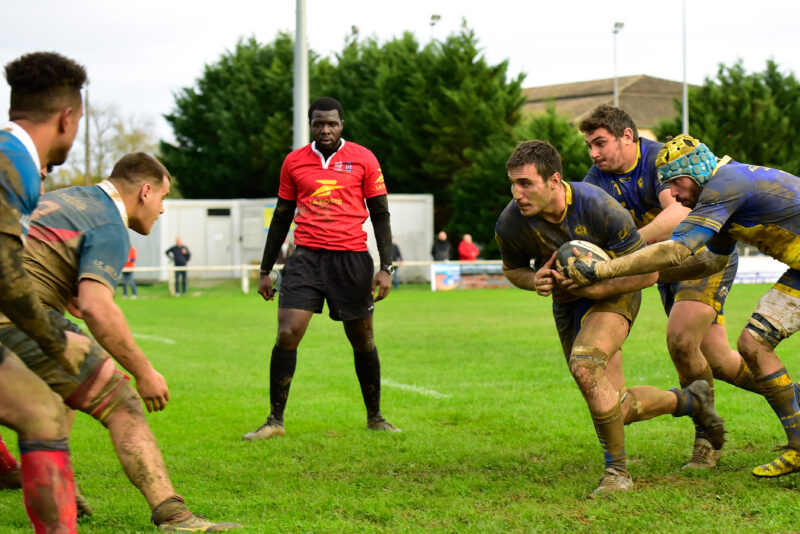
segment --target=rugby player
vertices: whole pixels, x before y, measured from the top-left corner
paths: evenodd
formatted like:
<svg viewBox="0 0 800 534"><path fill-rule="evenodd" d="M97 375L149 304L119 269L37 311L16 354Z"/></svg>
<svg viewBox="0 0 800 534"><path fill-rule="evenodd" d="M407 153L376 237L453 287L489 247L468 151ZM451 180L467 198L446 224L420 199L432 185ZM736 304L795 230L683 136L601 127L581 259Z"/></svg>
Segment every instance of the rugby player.
<svg viewBox="0 0 800 534"><path fill-rule="evenodd" d="M534 140L520 143L506 163L513 199L502 212L496 224L496 238L502 257L504 275L517 287L552 297L555 323L570 371L587 403L605 458L604 474L594 494L631 490L633 483L627 468L623 425L666 414L691 417L708 435L718 449L724 441L724 427L711 402L710 387L706 381L698 380L684 388L665 391L652 386L625 387L621 348L637 315L641 301L641 289L654 284L658 276L654 273L625 278L583 289L564 290L560 283L569 281L554 268L555 253L562 244L575 239L590 241L614 256L624 256L642 248L645 244L630 215L621 205L599 188L590 184L562 182L560 155L547 141Z"/></svg>
<svg viewBox="0 0 800 534"><path fill-rule="evenodd" d="M384 418L380 410L380 364L373 331L374 302L388 297L392 282L392 240L386 187L379 163L368 149L341 137L344 113L341 104L333 98L323 97L313 101L307 113L314 142L290 153L283 162L277 203L268 234L262 259L258 292L267 302L275 297L271 271L294 218L295 226L294 237L296 248L283 270L278 307L278 331L270 362L270 412L265 424L242 437L245 441L284 436L284 412L296 366L298 346L314 313L321 313L326 300L331 319L343 322L345 333L353 349L355 367L367 413L367 427L372 430L399 431ZM380 259L380 269L373 275L373 262L366 245L367 236L362 227L368 215L372 221Z"/></svg>
<svg viewBox="0 0 800 534"><path fill-rule="evenodd" d="M666 143L657 154L656 161L659 182L668 184L672 195L691 212L677 227L670 238L630 255L600 264L584 255L569 259L568 275L579 286L597 281L676 268L694 270L694 275L718 272L734 252L737 240L753 245L766 254L786 264L789 268L759 302L738 339L738 350L755 376L758 387L780 420L787 437L787 448L776 460L753 468L753 476L776 477L800 470L800 409L795 388L784 365L774 350L778 344L800 328L800 179L780 170L737 162L726 156L718 160L705 144L687 135L680 135Z"/></svg>
<svg viewBox="0 0 800 534"><path fill-rule="evenodd" d="M657 182L655 158L663 143L640 138L634 120L623 109L603 104L594 109L579 125L594 164L583 181L601 187L631 213L643 239L649 244L667 239L690 210L674 200L667 184ZM746 390L760 393L750 370L739 354L730 347L724 323L723 306L734 280L739 256L735 252L723 270L703 279L667 283L660 281L658 286L664 309L668 316L667 345L682 388L698 379L707 380L713 391L713 378L719 379ZM700 429L696 429L695 439L691 457L685 468L709 469L716 465L722 451L714 449Z"/></svg>
<svg viewBox="0 0 800 534"><path fill-rule="evenodd" d="M163 410L170 399L166 380L153 367L133 337L124 315L114 301L115 286L130 251L128 228L146 236L163 210L163 199L170 191L170 175L163 165L147 154L133 153L125 156L116 163L109 178L92 187L71 187L44 194L32 218L29 238L25 250L25 268L31 276L38 297L46 307L57 312L60 330L79 333L81 329L64 316L65 310L84 320L94 339L77 375L70 375L44 355L36 341L0 315L0 343L9 347L73 409L87 413L108 428L116 453L128 478L145 497L152 511L151 520L163 532L217 532L231 529L239 525L214 523L193 514L173 488L160 452L141 406L142 400L149 412ZM116 368L114 359L136 379L136 391L130 386L128 377Z"/></svg>
<svg viewBox="0 0 800 534"><path fill-rule="evenodd" d="M18 58L5 66L5 76L11 88L9 122L0 125L0 310L37 343L44 358L66 374L75 373L89 348L89 338L73 333L65 333L36 297L33 286L22 265L23 244L28 231L30 216L37 204L42 186L41 169L64 162L73 143L82 114L81 89L86 79L85 68L56 53L33 53ZM25 506L36 533L77 533L75 490L63 405L42 380L29 370L8 347L0 346L0 423L18 432L21 467L0 438L0 488L22 488Z"/></svg>

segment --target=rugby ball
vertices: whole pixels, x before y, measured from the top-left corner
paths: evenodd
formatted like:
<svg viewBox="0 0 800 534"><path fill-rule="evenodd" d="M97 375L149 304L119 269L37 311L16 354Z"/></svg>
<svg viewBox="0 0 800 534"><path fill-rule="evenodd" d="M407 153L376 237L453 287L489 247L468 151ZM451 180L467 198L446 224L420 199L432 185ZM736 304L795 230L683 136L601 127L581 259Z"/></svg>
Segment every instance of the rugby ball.
<svg viewBox="0 0 800 534"><path fill-rule="evenodd" d="M610 259L609 255L600 247L590 242L579 240L572 240L561 245L556 254L556 264L560 271L568 266L568 259L574 256L573 248L577 249L582 255L587 255L591 251L592 257L598 261L605 261Z"/></svg>

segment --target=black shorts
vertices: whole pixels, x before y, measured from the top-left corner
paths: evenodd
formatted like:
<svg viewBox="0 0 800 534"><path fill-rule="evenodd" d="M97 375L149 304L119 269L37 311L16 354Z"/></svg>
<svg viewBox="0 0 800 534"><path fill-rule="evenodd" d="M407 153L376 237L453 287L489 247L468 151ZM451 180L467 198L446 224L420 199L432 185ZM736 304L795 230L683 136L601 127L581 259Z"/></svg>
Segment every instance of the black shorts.
<svg viewBox="0 0 800 534"><path fill-rule="evenodd" d="M282 280L279 293L279 308L290 308L322 313L324 300L327 302L331 319L339 321L349 321L372 316L374 309L372 286L374 267L372 259L368 252L335 251L298 246L282 270Z"/></svg>

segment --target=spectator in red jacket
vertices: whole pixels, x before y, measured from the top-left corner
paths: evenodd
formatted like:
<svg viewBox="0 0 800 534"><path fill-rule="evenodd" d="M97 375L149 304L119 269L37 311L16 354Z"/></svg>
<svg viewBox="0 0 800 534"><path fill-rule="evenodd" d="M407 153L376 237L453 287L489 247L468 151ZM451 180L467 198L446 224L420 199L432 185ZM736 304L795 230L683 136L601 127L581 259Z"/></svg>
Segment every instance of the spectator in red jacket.
<svg viewBox="0 0 800 534"><path fill-rule="evenodd" d="M470 234L464 234L462 240L459 244L458 248L459 260L462 261L475 261L479 254L479 248L474 244Z"/></svg>

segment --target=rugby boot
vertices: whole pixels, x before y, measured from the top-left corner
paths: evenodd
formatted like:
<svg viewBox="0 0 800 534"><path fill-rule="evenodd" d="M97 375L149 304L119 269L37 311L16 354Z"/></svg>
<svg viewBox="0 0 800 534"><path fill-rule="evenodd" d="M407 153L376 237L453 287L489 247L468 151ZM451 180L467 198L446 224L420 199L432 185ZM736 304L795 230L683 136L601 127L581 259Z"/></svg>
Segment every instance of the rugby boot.
<svg viewBox="0 0 800 534"><path fill-rule="evenodd" d="M176 520L159 524L158 528L160 532L177 533L206 532L225 532L230 530L244 528L242 525L231 523L216 523L209 521L202 517L190 513L190 516L184 520Z"/></svg>
<svg viewBox="0 0 800 534"><path fill-rule="evenodd" d="M244 527L234 523L215 523L207 520L201 516L193 514L185 505L183 498L179 495L173 495L154 508L151 517L151 522L157 526L160 532L180 533L199 532L223 532Z"/></svg>
<svg viewBox="0 0 800 534"><path fill-rule="evenodd" d="M401 429L395 427L387 421L382 415L378 414L368 419L367 424L367 428L371 430L380 431L397 432L401 432Z"/></svg>
<svg viewBox="0 0 800 534"><path fill-rule="evenodd" d="M800 471L800 453L793 449L786 449L778 458L767 464L760 465L752 470L753 475L759 477L777 477Z"/></svg>
<svg viewBox="0 0 800 534"><path fill-rule="evenodd" d="M249 441L253 440L262 440L269 439L273 437L281 437L285 435L285 431L283 423L278 421L271 414L267 419L266 423L254 431L246 434L241 439Z"/></svg>
<svg viewBox="0 0 800 534"><path fill-rule="evenodd" d="M697 380L684 389L692 394L697 400L692 417L695 423L703 429L712 447L717 450L721 449L726 441L725 434L727 431L724 427L724 420L717 413L713 405L711 390L709 384L703 380Z"/></svg>
<svg viewBox="0 0 800 534"><path fill-rule="evenodd" d="M0 474L0 490L9 489L21 489L22 486L21 481L21 472L19 466L16 469L4 474Z"/></svg>
<svg viewBox="0 0 800 534"><path fill-rule="evenodd" d="M705 470L714 468L722 454L722 449L714 449L710 442L703 438L696 438L692 455L688 463L681 467L684 469L692 469Z"/></svg>
<svg viewBox="0 0 800 534"><path fill-rule="evenodd" d="M77 517L79 518L92 515L93 514L93 510L88 501L82 493L80 488L76 482L75 487L76 503L77 513Z"/></svg>
<svg viewBox="0 0 800 534"><path fill-rule="evenodd" d="M604 470L604 474L599 485L592 493L589 497L610 493L624 491L629 491L633 489L633 482L631 476L627 470L621 470L613 467L609 467Z"/></svg>

